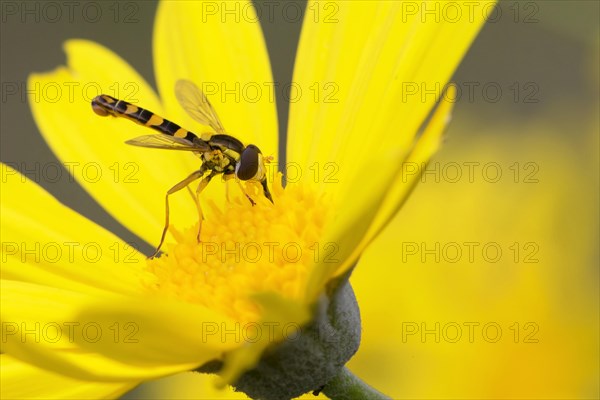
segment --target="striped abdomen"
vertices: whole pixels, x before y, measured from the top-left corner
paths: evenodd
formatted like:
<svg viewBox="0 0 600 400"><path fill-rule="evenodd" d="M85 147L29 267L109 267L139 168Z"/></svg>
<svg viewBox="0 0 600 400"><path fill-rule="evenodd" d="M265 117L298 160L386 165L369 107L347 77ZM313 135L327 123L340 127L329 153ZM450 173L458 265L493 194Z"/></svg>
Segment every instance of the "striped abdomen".
<svg viewBox="0 0 600 400"><path fill-rule="evenodd" d="M92 100L91 104L94 112L101 116L106 116L111 115L116 117L120 117L128 119L138 124L149 127L163 134L186 139L192 142L198 137L195 134L164 118L150 111L104 94L96 97Z"/></svg>

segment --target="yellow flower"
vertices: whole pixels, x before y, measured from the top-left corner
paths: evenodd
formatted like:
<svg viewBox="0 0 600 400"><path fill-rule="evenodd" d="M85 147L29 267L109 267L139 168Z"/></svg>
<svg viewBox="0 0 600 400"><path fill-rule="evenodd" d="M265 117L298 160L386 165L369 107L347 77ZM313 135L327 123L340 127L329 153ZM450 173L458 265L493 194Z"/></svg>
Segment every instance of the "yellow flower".
<svg viewBox="0 0 600 400"><path fill-rule="evenodd" d="M2 397L115 397L146 380L194 369L216 359L226 362L221 376L230 383L256 364L267 345L286 337L286 327L304 325L311 320L328 283L349 271L365 248L399 208L419 179L403 175L403 161L424 162L436 151L451 108L449 101L442 101L420 137L416 134L437 102L434 96L403 102L404 83L415 82L430 88L448 80L483 22L484 16L457 21L421 21L420 14L406 13L400 2L336 2L336 22L305 18L293 80L300 90L331 83L336 90L336 103L321 103L305 93L291 104L286 161L296 163L304 176L284 189L274 180L274 205L260 199L255 208L237 198L225 204L224 184L212 183L202 195L206 219L202 225L203 245L195 243L194 206L186 194L171 196L172 235L168 239L167 255L146 263L145 256L93 222L72 211L8 167L3 167L2 216L3 253L2 278ZM162 2L158 8L154 40L154 60L160 98L124 60L96 43L78 40L66 42L67 67L29 77L29 87L98 87L168 118L196 132L196 125L177 104L173 89L178 78L230 88L272 82L268 57L260 29L249 3L241 3L246 17L224 24L221 17L206 13L209 2ZM198 167L198 159L178 152L156 152L124 146L122 140L149 133L127 122L97 118L85 98L64 96L51 100L29 97L35 119L48 144L86 190L121 223L148 243L155 243L163 225L164 191ZM225 95L210 98L228 132L246 143L256 143L266 155L277 155L277 118L271 92L255 101L229 101ZM275 241L279 247L275 256L250 262L248 258L209 252L207 242L221 245L257 243L262 250ZM274 326L272 335L256 334L256 340L227 338L227 333L209 334L208 328ZM280 250L288 243L303 252L298 260ZM76 173L76 167L100 167L100 176Z"/></svg>

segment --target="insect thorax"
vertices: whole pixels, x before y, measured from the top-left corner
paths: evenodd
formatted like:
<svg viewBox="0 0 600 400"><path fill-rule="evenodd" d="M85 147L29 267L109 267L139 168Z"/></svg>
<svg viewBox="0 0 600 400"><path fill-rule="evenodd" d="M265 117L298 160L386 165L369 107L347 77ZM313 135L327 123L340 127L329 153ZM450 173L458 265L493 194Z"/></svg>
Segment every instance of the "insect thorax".
<svg viewBox="0 0 600 400"><path fill-rule="evenodd" d="M221 173L235 172L235 166L239 158L239 154L229 149L225 149L224 151L220 149L214 149L211 151L207 151L202 154L203 163L207 169Z"/></svg>
<svg viewBox="0 0 600 400"><path fill-rule="evenodd" d="M213 171L226 173L231 172L235 172L235 168L240 159L244 146L239 140L231 136L223 134L215 134L207 141L212 150L203 153L202 158L207 169L213 170Z"/></svg>

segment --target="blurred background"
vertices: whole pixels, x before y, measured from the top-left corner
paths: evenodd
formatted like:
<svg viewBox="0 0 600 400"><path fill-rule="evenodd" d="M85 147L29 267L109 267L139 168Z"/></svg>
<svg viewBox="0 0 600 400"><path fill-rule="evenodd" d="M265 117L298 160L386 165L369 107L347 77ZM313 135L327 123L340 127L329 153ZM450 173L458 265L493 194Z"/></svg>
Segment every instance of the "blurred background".
<svg viewBox="0 0 600 400"><path fill-rule="evenodd" d="M502 1L455 74L460 96L444 145L404 208L364 255L352 279L363 317L363 344L349 366L360 377L394 398L596 398L600 397L599 301L599 37L600 3L593 1ZM1 46L1 160L31 176L39 165L58 162L42 139L30 114L25 87L29 73L47 71L65 63L62 43L69 38L85 38L101 43L122 56L152 84L154 80L151 52L155 2L81 2L82 10L90 3L87 21L78 13L72 19L39 9L44 2L2 2ZM277 13L262 20L276 83L290 83L302 20ZM238 398L236 394L213 392L207 380L191 373L144 384L125 398ZM70 181L64 169L61 180L36 180L63 202L130 241L140 241L102 210L77 184ZM284 139L288 105L278 97L280 133ZM31 14L21 14L23 7L31 7ZM294 2L303 11L305 2ZM99 8L101 17L91 12Z"/></svg>

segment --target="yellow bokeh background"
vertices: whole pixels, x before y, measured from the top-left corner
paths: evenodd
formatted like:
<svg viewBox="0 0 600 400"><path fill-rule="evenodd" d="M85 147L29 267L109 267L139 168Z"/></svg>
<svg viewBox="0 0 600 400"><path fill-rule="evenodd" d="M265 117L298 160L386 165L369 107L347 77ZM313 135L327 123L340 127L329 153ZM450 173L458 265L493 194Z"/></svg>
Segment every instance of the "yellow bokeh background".
<svg viewBox="0 0 600 400"><path fill-rule="evenodd" d="M552 126L541 121L533 121L526 127L479 127L483 136L475 139L459 133L461 129L473 130L474 126L457 124L452 127L452 139L429 167L432 172L438 162L440 174L439 184L434 173L426 175L425 180L387 230L365 254L352 279L363 313L364 340L359 352L349 365L357 374L395 398L596 398L598 393L599 360L598 323L598 138L591 121L588 133L581 142L558 134ZM462 179L454 184L456 169L454 162L461 166ZM474 163L471 183L464 163ZM497 165L501 166L502 178L495 182ZM514 135L518 131L527 131L525 136Z"/></svg>

